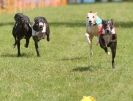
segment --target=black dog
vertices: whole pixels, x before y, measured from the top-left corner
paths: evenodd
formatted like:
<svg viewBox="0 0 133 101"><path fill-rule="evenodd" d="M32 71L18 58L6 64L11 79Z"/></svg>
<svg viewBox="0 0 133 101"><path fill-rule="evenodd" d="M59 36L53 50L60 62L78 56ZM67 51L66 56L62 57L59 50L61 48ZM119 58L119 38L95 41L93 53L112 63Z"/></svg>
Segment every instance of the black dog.
<svg viewBox="0 0 133 101"><path fill-rule="evenodd" d="M26 39L26 42L25 47L28 48L29 42L29 40L32 35L32 29L30 25L30 19L26 16L21 13L16 13L14 17L15 21L15 22L12 32L13 35L15 40L14 47L17 45L18 51L18 56L21 56L20 49L20 40L24 38Z"/></svg>
<svg viewBox="0 0 133 101"><path fill-rule="evenodd" d="M39 49L38 44L38 43L40 40L45 38L46 35L47 37L47 41L50 41L50 36L49 38L50 32L49 25L47 21L44 17L35 17L33 26L32 30L32 34L35 45L35 49L36 49L37 56L41 56L40 55L38 47Z"/></svg>
<svg viewBox="0 0 133 101"><path fill-rule="evenodd" d="M115 64L114 59L116 55L117 40L117 36L115 30L113 20L112 19L110 20L103 20L103 24L102 22L103 26L103 28L104 34L101 34L99 38L99 42L102 49L103 48L104 49L106 53L110 53L108 51L108 47L110 47L112 55L112 68L115 68Z"/></svg>

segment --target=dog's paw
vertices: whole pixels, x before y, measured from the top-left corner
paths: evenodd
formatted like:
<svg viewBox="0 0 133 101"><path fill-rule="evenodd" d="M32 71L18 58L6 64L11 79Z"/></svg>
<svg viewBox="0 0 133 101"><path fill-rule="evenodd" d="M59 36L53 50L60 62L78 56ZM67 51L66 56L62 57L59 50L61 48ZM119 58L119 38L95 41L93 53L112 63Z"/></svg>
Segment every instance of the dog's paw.
<svg viewBox="0 0 133 101"><path fill-rule="evenodd" d="M21 54L18 54L17 57L21 57Z"/></svg>
<svg viewBox="0 0 133 101"><path fill-rule="evenodd" d="M112 53L108 52L107 51L107 55L110 55Z"/></svg>
<svg viewBox="0 0 133 101"><path fill-rule="evenodd" d="M47 37L47 41L50 41L49 37L48 39Z"/></svg>

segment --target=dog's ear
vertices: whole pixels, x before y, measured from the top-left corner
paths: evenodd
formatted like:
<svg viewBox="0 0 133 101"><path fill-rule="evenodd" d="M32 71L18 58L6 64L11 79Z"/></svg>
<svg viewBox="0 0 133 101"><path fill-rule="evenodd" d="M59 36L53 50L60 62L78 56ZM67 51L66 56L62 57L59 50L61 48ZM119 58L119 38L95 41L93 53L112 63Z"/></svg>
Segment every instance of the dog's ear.
<svg viewBox="0 0 133 101"><path fill-rule="evenodd" d="M46 20L45 17L40 17L45 21Z"/></svg>
<svg viewBox="0 0 133 101"><path fill-rule="evenodd" d="M106 22L106 20L102 20L102 21L103 26Z"/></svg>
<svg viewBox="0 0 133 101"><path fill-rule="evenodd" d="M35 23L38 19L38 17L35 17L34 20Z"/></svg>
<svg viewBox="0 0 133 101"><path fill-rule="evenodd" d="M111 19L111 24L114 25L114 21L115 20Z"/></svg>
<svg viewBox="0 0 133 101"><path fill-rule="evenodd" d="M15 21L18 22L19 22L22 17L23 17L23 13L16 13L14 17Z"/></svg>
<svg viewBox="0 0 133 101"><path fill-rule="evenodd" d="M92 11L88 12L91 13L92 13Z"/></svg>

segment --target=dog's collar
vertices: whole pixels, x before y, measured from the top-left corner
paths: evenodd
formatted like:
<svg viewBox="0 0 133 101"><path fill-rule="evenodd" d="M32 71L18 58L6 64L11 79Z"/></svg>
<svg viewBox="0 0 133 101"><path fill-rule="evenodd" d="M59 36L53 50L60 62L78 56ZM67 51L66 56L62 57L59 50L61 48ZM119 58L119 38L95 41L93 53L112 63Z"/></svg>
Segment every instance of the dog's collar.
<svg viewBox="0 0 133 101"><path fill-rule="evenodd" d="M98 25L96 24L96 23L92 25L94 26Z"/></svg>
<svg viewBox="0 0 133 101"><path fill-rule="evenodd" d="M96 18L96 23L97 25L102 24L102 19L99 17Z"/></svg>

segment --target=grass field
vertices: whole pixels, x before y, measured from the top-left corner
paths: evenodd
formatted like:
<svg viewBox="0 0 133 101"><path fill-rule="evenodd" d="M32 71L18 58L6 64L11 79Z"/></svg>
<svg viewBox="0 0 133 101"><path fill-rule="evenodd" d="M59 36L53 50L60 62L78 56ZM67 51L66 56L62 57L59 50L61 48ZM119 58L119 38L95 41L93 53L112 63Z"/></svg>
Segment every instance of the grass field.
<svg viewBox="0 0 133 101"><path fill-rule="evenodd" d="M29 16L33 20L34 16L42 15L46 17L50 24L51 32L51 42L47 42L43 40L39 43L41 55L40 59L36 55L32 38L28 49L25 49L24 46L25 40L21 41L21 47L22 57L16 57L17 49L13 47L14 40L11 34L12 29L14 20L13 17L15 15L4 14L0 15L0 79L0 101L80 101L83 96L87 96L91 95L95 97L97 101L133 101L133 50L133 43L132 45L133 37L133 3L108 3L102 4L98 3L94 4L72 5L56 8L35 9L31 11L25 11L24 13ZM118 36L118 43L116 60L116 68L114 71L111 67L111 56L107 56L102 49L98 46L96 46L96 40L93 40L93 49L94 55L89 59L89 48L84 36L85 30L85 21L86 13L90 11L90 10L97 11L99 16L105 19L113 18L114 19Z"/></svg>

